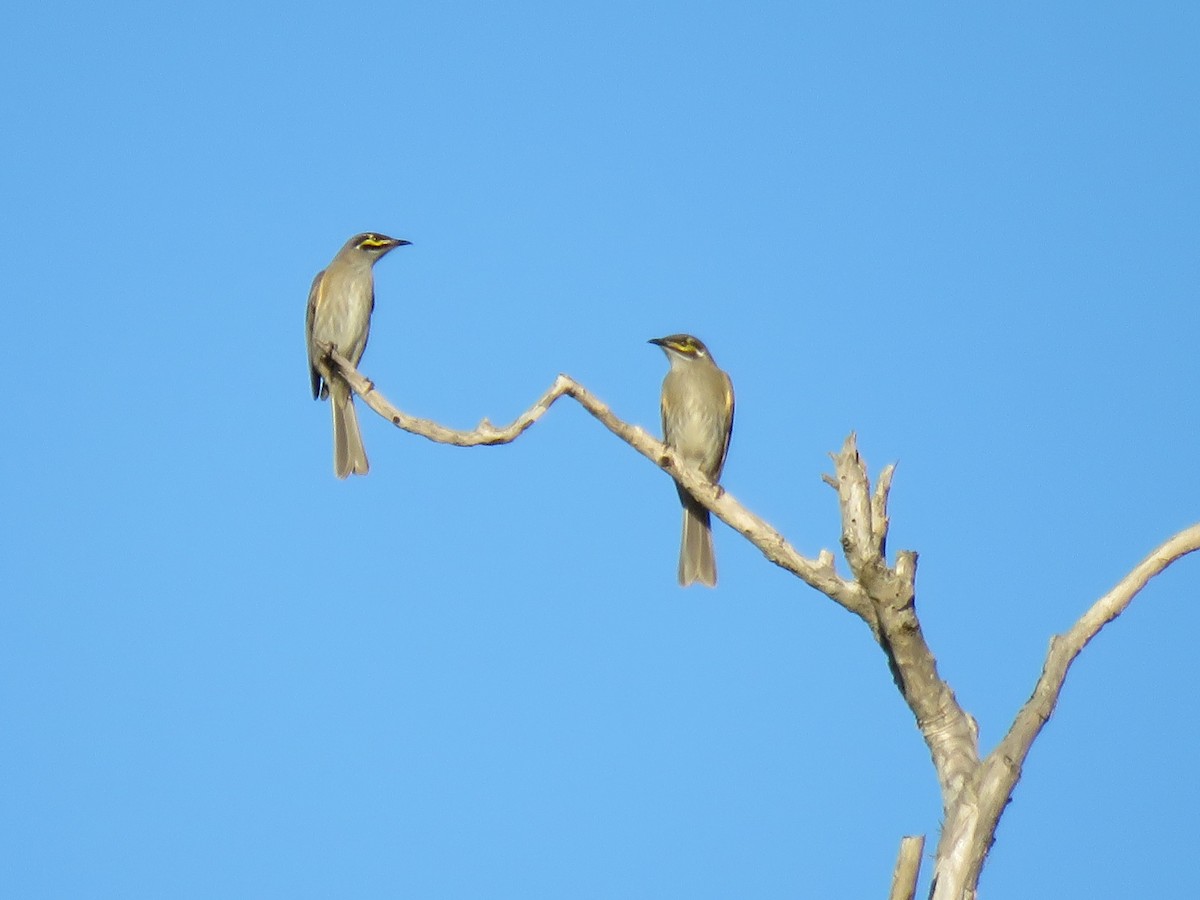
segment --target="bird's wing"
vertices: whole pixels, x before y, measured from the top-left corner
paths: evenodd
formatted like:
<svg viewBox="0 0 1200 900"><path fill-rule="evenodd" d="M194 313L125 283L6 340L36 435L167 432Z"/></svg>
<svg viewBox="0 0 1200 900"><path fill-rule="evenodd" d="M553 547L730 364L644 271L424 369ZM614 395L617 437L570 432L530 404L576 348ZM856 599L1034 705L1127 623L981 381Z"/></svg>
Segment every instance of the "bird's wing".
<svg viewBox="0 0 1200 900"><path fill-rule="evenodd" d="M321 376L317 368L314 356L313 331L317 305L319 302L324 280L325 271L321 270L314 278L310 291L307 304L305 328L310 375L310 380L314 399L320 398L321 390Z"/></svg>
<svg viewBox="0 0 1200 900"><path fill-rule="evenodd" d="M732 382L727 373L721 372L724 376L724 405L728 418L725 427L724 443L720 463L717 469L718 475L723 469L730 445L733 430L735 401Z"/></svg>
<svg viewBox="0 0 1200 900"><path fill-rule="evenodd" d="M357 350L357 356L352 360L356 366L360 362L369 341L370 325L370 318L375 308L375 294L373 276L370 291L370 299L367 325L367 329L362 338L361 346Z"/></svg>
<svg viewBox="0 0 1200 900"><path fill-rule="evenodd" d="M660 397L660 409L662 426L663 442L669 446L672 444L672 436L670 428L670 409L669 392L667 381L671 374L669 370L667 375L664 379Z"/></svg>

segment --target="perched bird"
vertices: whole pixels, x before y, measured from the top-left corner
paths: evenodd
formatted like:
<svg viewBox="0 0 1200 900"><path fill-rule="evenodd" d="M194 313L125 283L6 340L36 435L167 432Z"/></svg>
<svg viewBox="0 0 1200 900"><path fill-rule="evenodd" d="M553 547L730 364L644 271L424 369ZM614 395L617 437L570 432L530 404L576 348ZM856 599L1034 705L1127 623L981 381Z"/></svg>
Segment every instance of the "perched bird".
<svg viewBox="0 0 1200 900"><path fill-rule="evenodd" d="M306 340L313 398L330 399L333 419L334 471L339 479L351 474L366 475L369 468L358 425L350 386L332 370L318 343L330 344L344 357L357 366L366 347L374 301L373 264L392 250L411 242L374 233L361 233L349 239L326 268L315 276L309 295L306 318Z"/></svg>
<svg viewBox="0 0 1200 900"><path fill-rule="evenodd" d="M697 468L715 483L719 479L726 457L733 428L734 397L730 377L716 365L704 343L692 335L676 334L648 341L663 348L671 366L662 384L661 407L665 443L686 463ZM678 578L681 587L695 582L714 587L717 580L709 511L694 500L689 493L677 484L677 489L684 511Z"/></svg>

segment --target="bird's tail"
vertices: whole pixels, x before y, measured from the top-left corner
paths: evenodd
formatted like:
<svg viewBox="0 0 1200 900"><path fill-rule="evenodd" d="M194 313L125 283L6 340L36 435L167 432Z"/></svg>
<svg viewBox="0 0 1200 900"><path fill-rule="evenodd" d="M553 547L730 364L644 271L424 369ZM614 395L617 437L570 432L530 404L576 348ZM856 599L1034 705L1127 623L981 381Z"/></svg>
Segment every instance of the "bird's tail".
<svg viewBox="0 0 1200 900"><path fill-rule="evenodd" d="M708 510L693 501L684 502L682 535L678 574L679 585L686 586L696 582L714 588L717 582L715 558L712 540L710 514Z"/></svg>
<svg viewBox="0 0 1200 900"><path fill-rule="evenodd" d="M334 465L335 474L339 478L345 478L351 474L366 475L369 469L369 465L361 437L351 391L348 386L335 378L330 384L330 397L333 419Z"/></svg>

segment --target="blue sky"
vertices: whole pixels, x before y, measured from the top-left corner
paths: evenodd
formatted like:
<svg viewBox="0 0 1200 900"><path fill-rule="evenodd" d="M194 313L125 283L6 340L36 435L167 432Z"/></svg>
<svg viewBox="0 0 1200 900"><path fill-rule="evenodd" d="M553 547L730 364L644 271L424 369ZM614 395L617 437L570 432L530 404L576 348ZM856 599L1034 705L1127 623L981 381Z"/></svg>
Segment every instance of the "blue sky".
<svg viewBox="0 0 1200 900"><path fill-rule="evenodd" d="M941 668L992 747L1032 688L1048 642L1161 540L1200 517L1196 398L1200 224L1199 11L1185 4L632 4L26 5L5 15L0 244L9 283L8 438L0 443L0 504L7 522L0 610L0 880L11 897L677 898L884 896L900 835L936 832L941 809L927 752L864 626L717 526L718 591L674 586L680 510L668 479L568 403L509 448L441 448L362 414L372 474L343 484L332 477L328 406L310 401L301 324L310 279L352 232L376 229L414 242L379 263L373 335L361 368L402 409L459 427L510 420L565 370L632 421L654 428L665 359L646 339L681 330L701 335L736 384L738 418L724 485L809 555L838 545L836 497L819 479L850 429L874 470L898 460L891 546L921 551L917 606ZM1005 817L982 886L989 897L1196 896L1198 560L1184 560L1152 585L1080 658Z"/></svg>

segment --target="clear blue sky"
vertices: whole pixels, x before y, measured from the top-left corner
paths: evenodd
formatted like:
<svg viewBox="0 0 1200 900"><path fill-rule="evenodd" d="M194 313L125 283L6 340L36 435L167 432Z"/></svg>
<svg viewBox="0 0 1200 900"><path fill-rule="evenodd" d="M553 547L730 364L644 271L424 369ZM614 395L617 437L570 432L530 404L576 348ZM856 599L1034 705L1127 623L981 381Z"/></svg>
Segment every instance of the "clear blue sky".
<svg viewBox="0 0 1200 900"><path fill-rule="evenodd" d="M838 543L827 456L853 428L873 469L897 460L892 546L921 551L918 606L941 667L991 748L1031 689L1048 642L1162 539L1199 518L1197 365L1200 223L1200 10L1187 3L808 4L474 3L173 5L27 3L6 13L0 153L9 422L0 450L0 500L6 536L0 568L0 893L13 898L767 898L884 896L900 835L936 832L941 809L927 752L864 626L718 525L719 590L674 586L680 510L668 479L568 403L510 448L441 448L362 415L372 474L343 484L331 472L329 407L310 400L301 323L310 280L352 232L375 229L413 241L379 264L377 314L362 369L404 410L457 426L511 419L565 370L634 422L654 428L665 359L645 339L680 330L700 335L733 378L740 406L724 484L811 556ZM982 886L988 897L1197 896L1199 559L1159 579L1081 658L1003 822Z"/></svg>

